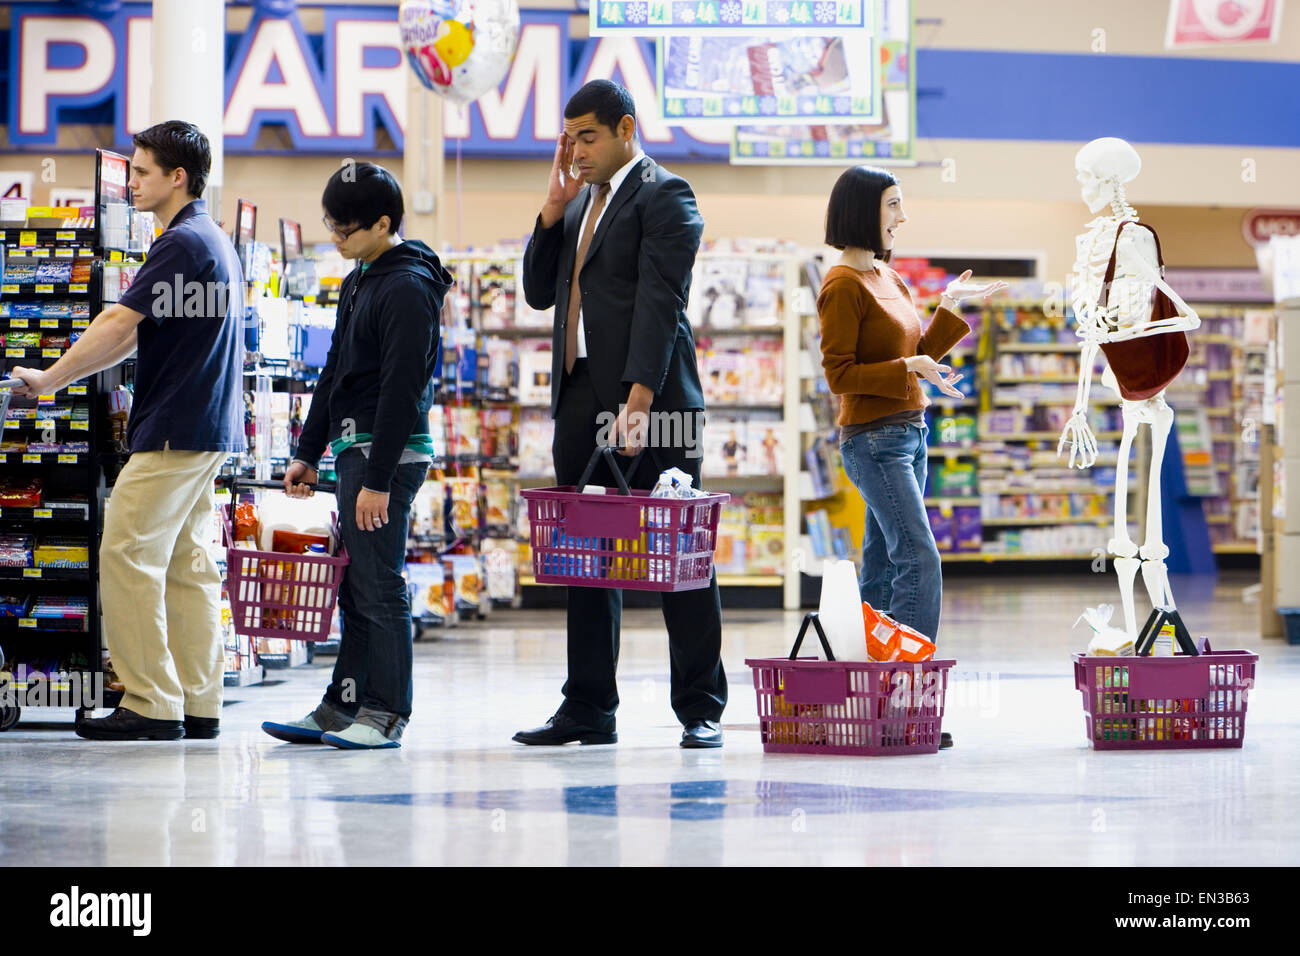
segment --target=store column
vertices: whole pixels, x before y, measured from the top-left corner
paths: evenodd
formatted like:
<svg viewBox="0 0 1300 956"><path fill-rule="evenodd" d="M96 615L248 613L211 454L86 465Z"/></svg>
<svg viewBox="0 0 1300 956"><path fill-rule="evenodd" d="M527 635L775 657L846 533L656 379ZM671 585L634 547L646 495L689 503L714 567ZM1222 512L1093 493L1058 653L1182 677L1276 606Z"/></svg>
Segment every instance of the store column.
<svg viewBox="0 0 1300 956"><path fill-rule="evenodd" d="M187 1L153 3L151 51L152 71L150 124L178 118L193 123L208 137L212 154L212 164L205 196L212 217L221 221L221 189L223 181L223 155L225 10L224 0L185 0Z"/></svg>
<svg viewBox="0 0 1300 956"><path fill-rule="evenodd" d="M408 70L406 117L404 125L404 160L401 181L406 202L406 218L402 233L404 238L422 240L436 250L444 239L442 210L444 172L443 151L443 112L447 101L423 86L412 70Z"/></svg>

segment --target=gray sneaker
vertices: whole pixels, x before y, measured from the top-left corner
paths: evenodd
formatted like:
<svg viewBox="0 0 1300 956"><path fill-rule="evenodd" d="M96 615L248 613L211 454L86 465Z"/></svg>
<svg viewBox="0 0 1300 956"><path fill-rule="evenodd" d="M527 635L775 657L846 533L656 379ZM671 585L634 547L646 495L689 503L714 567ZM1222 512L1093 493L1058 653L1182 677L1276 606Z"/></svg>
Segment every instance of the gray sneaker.
<svg viewBox="0 0 1300 956"><path fill-rule="evenodd" d="M274 738L291 743L301 743L305 744L320 743L322 735L327 731L314 720L314 712L301 720L284 723L280 723L267 721L262 723L261 729Z"/></svg>

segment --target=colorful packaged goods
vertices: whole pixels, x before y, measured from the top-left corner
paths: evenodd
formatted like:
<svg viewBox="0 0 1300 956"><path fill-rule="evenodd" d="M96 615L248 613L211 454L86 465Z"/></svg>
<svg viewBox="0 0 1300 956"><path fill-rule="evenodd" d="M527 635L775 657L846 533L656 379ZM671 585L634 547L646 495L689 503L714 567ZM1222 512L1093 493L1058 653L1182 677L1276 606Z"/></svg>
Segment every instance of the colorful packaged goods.
<svg viewBox="0 0 1300 956"><path fill-rule="evenodd" d="M0 480L0 508L38 508L41 504L42 481L39 477L27 478L8 477Z"/></svg>
<svg viewBox="0 0 1300 956"><path fill-rule="evenodd" d="M36 567L55 569L85 569L89 567L89 548L86 538L52 536L41 539L33 552L33 562Z"/></svg>
<svg viewBox="0 0 1300 956"><path fill-rule="evenodd" d="M0 596L0 617L25 617L30 597L17 595Z"/></svg>

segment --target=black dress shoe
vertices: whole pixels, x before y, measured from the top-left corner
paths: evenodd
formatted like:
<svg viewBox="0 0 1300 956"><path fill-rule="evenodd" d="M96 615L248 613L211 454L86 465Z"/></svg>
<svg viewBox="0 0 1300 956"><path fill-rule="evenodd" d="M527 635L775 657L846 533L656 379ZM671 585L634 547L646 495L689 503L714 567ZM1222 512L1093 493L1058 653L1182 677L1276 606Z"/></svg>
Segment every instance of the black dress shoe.
<svg viewBox="0 0 1300 956"><path fill-rule="evenodd" d="M218 737L220 732L219 727L219 718L204 718L185 715L183 724L185 733L185 739L210 739Z"/></svg>
<svg viewBox="0 0 1300 956"><path fill-rule="evenodd" d="M107 717L81 720L76 726L76 734L84 739L103 740L178 740L185 736L185 730L181 721L174 721L150 719L124 708L120 707Z"/></svg>
<svg viewBox="0 0 1300 956"><path fill-rule="evenodd" d="M695 719L688 722L685 726L680 744L682 748L692 749L701 748L720 748L723 744L721 728L719 722L703 719Z"/></svg>
<svg viewBox="0 0 1300 956"><path fill-rule="evenodd" d="M939 749L948 749L953 747L953 739L951 734L947 732L941 732L941 736Z"/></svg>
<svg viewBox="0 0 1300 956"><path fill-rule="evenodd" d="M513 737L514 741L529 745L557 746L576 741L586 745L615 744L618 738L615 732L605 732L580 724L563 714L557 713L545 725L529 730L518 731Z"/></svg>

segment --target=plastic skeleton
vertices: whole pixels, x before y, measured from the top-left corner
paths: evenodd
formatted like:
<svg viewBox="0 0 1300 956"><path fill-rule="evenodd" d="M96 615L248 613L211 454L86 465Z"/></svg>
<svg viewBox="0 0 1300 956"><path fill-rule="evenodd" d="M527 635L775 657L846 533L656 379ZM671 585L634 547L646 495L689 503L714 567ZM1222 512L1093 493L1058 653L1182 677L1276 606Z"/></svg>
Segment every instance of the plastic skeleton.
<svg viewBox="0 0 1300 956"><path fill-rule="evenodd" d="M1083 200L1094 214L1109 206L1110 212L1091 221L1076 241L1077 256L1072 279L1072 301L1081 347L1079 384L1073 413L1062 434L1057 454L1070 447L1069 467L1090 468L1097 459L1097 444L1087 418L1094 363L1102 344L1198 328L1200 319L1162 279L1156 243L1149 229L1130 226L1123 231L1116 249L1116 236L1122 222L1139 220L1136 211L1127 202L1124 185L1134 179L1142 166L1136 151L1121 139L1105 138L1088 143L1075 157ZM1174 413L1161 392L1143 401L1120 400L1123 423L1114 490L1114 533L1107 546L1119 577L1125 629L1132 638L1137 636L1133 591L1139 568L1153 606L1175 608L1164 562L1170 551L1163 541L1160 474ZM1142 423L1151 427L1152 451L1148 481L1145 541L1140 547L1129 536L1127 516L1128 460L1135 435ZM1152 298L1157 287L1170 298L1180 313L1170 319L1151 320ZM1106 305L1102 306L1104 276L1113 250L1117 262ZM1101 383L1120 394L1115 374L1108 364Z"/></svg>

